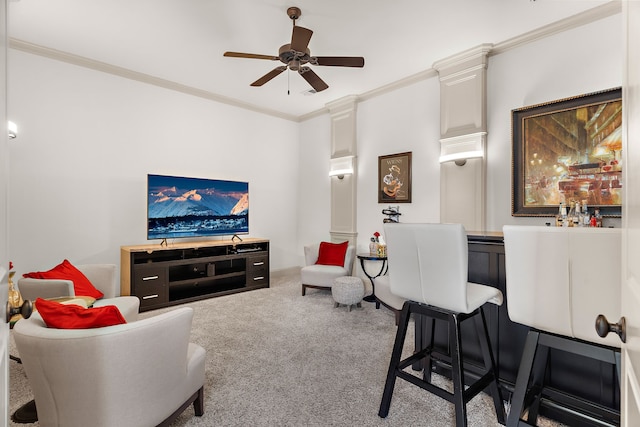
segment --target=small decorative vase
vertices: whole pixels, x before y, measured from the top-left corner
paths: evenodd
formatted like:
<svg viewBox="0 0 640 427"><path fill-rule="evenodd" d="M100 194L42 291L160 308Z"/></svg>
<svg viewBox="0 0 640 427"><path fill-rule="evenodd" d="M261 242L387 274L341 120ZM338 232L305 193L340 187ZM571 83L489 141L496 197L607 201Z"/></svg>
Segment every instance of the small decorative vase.
<svg viewBox="0 0 640 427"><path fill-rule="evenodd" d="M386 245L382 244L378 245L377 253L378 257L385 257L387 256Z"/></svg>
<svg viewBox="0 0 640 427"><path fill-rule="evenodd" d="M369 245L370 253L372 255L377 255L378 249L378 245L375 241L371 241Z"/></svg>
<svg viewBox="0 0 640 427"><path fill-rule="evenodd" d="M20 293L14 286L13 279L14 274L15 276L15 271L10 271L8 277L8 301L11 306L15 308L21 307L23 303L23 299Z"/></svg>

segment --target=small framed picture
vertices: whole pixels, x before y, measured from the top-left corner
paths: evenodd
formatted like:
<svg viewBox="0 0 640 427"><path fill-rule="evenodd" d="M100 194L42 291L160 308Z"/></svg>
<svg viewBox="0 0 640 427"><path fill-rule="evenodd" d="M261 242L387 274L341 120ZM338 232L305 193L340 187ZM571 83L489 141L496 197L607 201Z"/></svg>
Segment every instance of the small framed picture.
<svg viewBox="0 0 640 427"><path fill-rule="evenodd" d="M378 167L378 203L411 203L411 172L412 152L405 152L396 154L379 156Z"/></svg>

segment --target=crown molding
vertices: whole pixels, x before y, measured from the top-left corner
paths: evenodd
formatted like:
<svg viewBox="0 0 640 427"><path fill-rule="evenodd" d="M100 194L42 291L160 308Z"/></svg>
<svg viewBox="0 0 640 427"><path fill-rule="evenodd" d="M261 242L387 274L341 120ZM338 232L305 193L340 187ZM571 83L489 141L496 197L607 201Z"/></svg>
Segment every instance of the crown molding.
<svg viewBox="0 0 640 427"><path fill-rule="evenodd" d="M9 47L13 49L94 70L145 83L205 99L284 119L296 122L300 121L297 116L283 113L275 110L262 108L252 104L243 102L207 91L150 75L81 56L24 41L19 39L9 38Z"/></svg>
<svg viewBox="0 0 640 427"><path fill-rule="evenodd" d="M486 43L440 60L433 63L432 68L435 69L442 78L443 75L448 76L458 74L460 69L463 68L463 73L470 69L471 69L470 64L473 64L478 67L486 67L488 54L493 48L493 44Z"/></svg>
<svg viewBox="0 0 640 427"><path fill-rule="evenodd" d="M587 10L583 12L523 34L504 41L494 45L493 49L489 52L489 56L493 56L535 41L566 31L621 13L622 9L622 4L620 0L614 0L603 5Z"/></svg>

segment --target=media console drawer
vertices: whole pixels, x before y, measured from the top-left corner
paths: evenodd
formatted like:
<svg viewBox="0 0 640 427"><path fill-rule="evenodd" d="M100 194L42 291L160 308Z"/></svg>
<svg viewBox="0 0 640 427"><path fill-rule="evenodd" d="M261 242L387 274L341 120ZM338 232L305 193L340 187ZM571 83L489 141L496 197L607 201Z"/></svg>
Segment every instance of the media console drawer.
<svg viewBox="0 0 640 427"><path fill-rule="evenodd" d="M229 294L269 286L269 240L246 238L240 242L226 241L172 243L167 246L153 245L121 246L121 295L135 295L140 298L140 310L144 311L210 297Z"/></svg>
<svg viewBox="0 0 640 427"><path fill-rule="evenodd" d="M167 268L154 266L148 267L143 265L134 269L133 276L134 276L132 294L140 298L140 309L160 306L168 302Z"/></svg>
<svg viewBox="0 0 640 427"><path fill-rule="evenodd" d="M247 286L259 285L264 283L268 283L269 277L269 268L268 255L264 255L252 256L247 258Z"/></svg>

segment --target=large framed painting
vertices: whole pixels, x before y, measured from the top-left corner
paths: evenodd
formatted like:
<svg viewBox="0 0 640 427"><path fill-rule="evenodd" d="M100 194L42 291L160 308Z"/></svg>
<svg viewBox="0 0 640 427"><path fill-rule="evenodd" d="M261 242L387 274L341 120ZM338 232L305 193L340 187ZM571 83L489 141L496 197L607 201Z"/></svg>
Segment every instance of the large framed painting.
<svg viewBox="0 0 640 427"><path fill-rule="evenodd" d="M558 211L559 204L564 202L568 205L573 201L585 202L590 209L598 207L603 216L621 217L622 199L622 101L620 88L598 92L512 110L512 216L554 216Z"/></svg>
<svg viewBox="0 0 640 427"><path fill-rule="evenodd" d="M385 203L389 202L396 203L411 203L411 170L412 152L407 152L390 155L379 156L378 165L378 203Z"/></svg>

